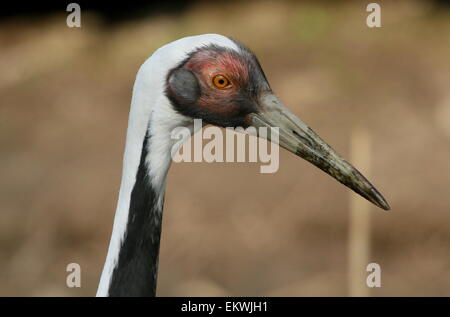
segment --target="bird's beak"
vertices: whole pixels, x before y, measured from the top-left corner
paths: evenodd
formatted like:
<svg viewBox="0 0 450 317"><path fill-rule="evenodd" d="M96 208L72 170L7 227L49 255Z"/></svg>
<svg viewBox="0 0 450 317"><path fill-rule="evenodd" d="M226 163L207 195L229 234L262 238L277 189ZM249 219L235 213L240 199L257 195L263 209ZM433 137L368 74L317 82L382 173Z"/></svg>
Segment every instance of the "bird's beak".
<svg viewBox="0 0 450 317"><path fill-rule="evenodd" d="M389 210L390 207L384 198L366 178L355 168L340 156L311 129L285 106L280 101L275 95L268 93L261 98L260 106L261 111L258 113L253 113L248 116L252 126L257 127L278 128L279 136L279 145L284 148L308 161L324 171L349 188L384 210ZM270 140L270 133L267 134Z"/></svg>

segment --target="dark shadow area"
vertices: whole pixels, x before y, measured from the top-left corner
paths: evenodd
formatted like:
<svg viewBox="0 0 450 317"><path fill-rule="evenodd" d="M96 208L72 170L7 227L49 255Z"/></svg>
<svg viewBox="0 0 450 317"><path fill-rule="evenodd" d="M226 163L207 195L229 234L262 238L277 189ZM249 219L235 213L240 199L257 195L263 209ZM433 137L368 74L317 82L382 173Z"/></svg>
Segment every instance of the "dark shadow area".
<svg viewBox="0 0 450 317"><path fill-rule="evenodd" d="M90 1L79 1L73 2L79 4L83 12L95 13L101 17L106 24L115 24L131 20L158 14L176 14L184 11L196 1L190 0L176 0L154 1L147 1L139 0L137 1L128 1L106 3L102 2L99 3ZM58 4L54 2L45 3L40 1L30 2L25 5L20 2L12 2L8 4L2 5L2 9L0 12L0 20L16 17L26 17L34 19L50 14L66 12L67 5L73 1L62 2Z"/></svg>

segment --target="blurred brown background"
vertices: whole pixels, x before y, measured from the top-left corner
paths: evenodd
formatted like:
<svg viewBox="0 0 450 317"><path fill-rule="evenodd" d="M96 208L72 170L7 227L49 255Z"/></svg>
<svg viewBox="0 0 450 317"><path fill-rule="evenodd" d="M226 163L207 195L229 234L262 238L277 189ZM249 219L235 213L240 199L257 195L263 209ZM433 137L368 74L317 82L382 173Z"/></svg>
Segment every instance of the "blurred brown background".
<svg viewBox="0 0 450 317"><path fill-rule="evenodd" d="M342 155L349 158L352 135L357 127L363 127L371 139L370 179L392 204L390 213L370 206L370 240L369 261L379 263L382 270L382 287L369 291L372 296L450 296L450 9L438 2L418 1L377 1L382 7L382 27L370 29L366 25L368 1L336 2L253 1L239 2L195 2L184 2L178 11L144 9L138 17L114 21L117 15L106 19L94 11L82 11L82 28L67 28L65 6L48 14L3 16L0 24L0 296L94 296L108 247L120 181L124 145L132 85L139 66L157 47L184 36L205 33L218 33L234 37L252 48L260 60L273 88L283 101ZM259 174L259 163L174 163L169 174L161 249L158 295L307 296L349 296L349 271L350 191L313 166L285 151L281 151L279 172L272 174ZM82 271L81 289L66 288L66 265L72 262L80 263Z"/></svg>

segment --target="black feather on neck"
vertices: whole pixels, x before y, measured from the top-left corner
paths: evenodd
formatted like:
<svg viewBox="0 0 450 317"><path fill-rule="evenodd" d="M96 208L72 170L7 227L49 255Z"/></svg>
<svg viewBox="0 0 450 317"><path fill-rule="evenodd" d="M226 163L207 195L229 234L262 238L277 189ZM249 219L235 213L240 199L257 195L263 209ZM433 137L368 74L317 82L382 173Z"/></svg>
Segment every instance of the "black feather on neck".
<svg viewBox="0 0 450 317"><path fill-rule="evenodd" d="M139 167L137 172L136 179L131 195L127 225L124 237L119 254L118 262L113 271L108 292L109 296L155 296L156 290L160 241L162 222L162 205L159 209L157 203L159 199L157 192L153 189L150 181L148 177L148 169L145 162L148 154L148 143L150 137L147 132L143 144Z"/></svg>

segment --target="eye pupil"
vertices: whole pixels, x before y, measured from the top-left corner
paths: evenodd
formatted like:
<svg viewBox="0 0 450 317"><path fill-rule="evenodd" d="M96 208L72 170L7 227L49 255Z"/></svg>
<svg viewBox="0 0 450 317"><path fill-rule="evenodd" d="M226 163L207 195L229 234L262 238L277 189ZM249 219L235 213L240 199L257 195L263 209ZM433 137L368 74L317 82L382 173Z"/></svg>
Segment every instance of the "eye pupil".
<svg viewBox="0 0 450 317"><path fill-rule="evenodd" d="M220 89L223 89L228 88L231 86L229 81L225 76L221 75L216 75L215 77L214 75L213 82L214 86Z"/></svg>

